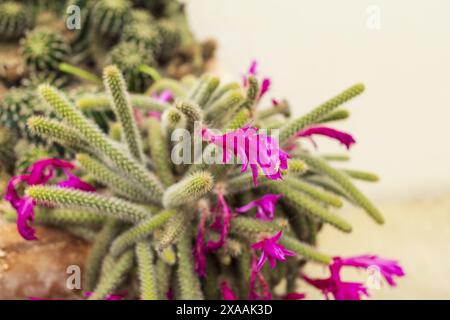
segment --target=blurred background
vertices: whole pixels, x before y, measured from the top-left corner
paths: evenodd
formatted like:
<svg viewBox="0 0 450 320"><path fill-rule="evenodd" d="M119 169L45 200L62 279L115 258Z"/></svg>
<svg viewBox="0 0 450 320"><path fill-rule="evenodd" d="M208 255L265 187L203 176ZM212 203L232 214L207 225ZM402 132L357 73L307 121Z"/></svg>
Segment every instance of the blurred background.
<svg viewBox="0 0 450 320"><path fill-rule="evenodd" d="M385 227L376 226L360 210L348 209L342 213L356 226L351 237L328 228L320 236L320 246L323 251L344 256L365 253L375 253L400 260L408 275L399 281L398 289L381 288L373 294L373 298L420 299L450 299L450 254L450 150L449 146L450 128L448 121L450 114L450 2L444 0L416 1L318 0L314 1L292 0L188 0L188 10L191 24L195 33L200 39L211 37L218 39L218 68L222 74L237 78L246 71L252 59L260 61L260 74L271 77L273 84L269 97L288 99L296 116L307 111L356 82L364 82L367 92L347 105L352 115L350 120L335 126L353 134L357 141L350 153L352 159L348 166L377 172L382 180L376 184L362 184L361 188L377 201L387 220ZM344 150L335 143L317 139L321 152L340 152ZM311 272L317 275L326 275L326 270L311 265ZM309 298L320 298L318 293L308 291Z"/></svg>

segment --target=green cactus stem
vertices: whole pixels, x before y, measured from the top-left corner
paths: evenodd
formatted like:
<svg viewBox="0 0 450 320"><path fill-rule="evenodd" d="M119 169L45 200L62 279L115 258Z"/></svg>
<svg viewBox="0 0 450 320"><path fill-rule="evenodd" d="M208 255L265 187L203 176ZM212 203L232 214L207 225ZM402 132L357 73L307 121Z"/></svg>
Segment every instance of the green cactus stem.
<svg viewBox="0 0 450 320"><path fill-rule="evenodd" d="M141 300L158 300L160 296L158 292L158 287L155 266L154 261L154 257L151 246L148 241L145 240L138 242L135 248L135 251L137 259L138 271L140 286L140 296Z"/></svg>

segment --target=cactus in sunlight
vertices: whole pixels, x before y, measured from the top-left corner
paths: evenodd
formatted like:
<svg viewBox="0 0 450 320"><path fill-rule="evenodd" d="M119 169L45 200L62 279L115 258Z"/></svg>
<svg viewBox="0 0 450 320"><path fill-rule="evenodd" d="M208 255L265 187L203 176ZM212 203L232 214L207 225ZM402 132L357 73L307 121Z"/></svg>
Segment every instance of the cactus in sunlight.
<svg viewBox="0 0 450 320"><path fill-rule="evenodd" d="M27 120L28 129L45 141L56 142L71 151L72 163L50 157L30 164L24 175L15 177L6 197L19 213L8 218L17 221L21 234L29 240L36 239L30 222L60 227L94 242L87 264L83 290L91 292L89 299L104 299L120 288L127 288L129 298L154 299L215 299L220 298L261 299L293 297L301 295L293 292L298 278L337 298L360 298L367 288L354 295L340 291L345 284L336 274L325 282L329 287L321 287L301 272L306 261L313 261L330 267L332 273L344 265L366 267L370 264L393 265L397 268L382 271L391 277L403 275L401 268L391 261L368 255L345 259L323 253L316 246L317 236L324 224L348 234L354 227L339 212L345 201L358 206L379 224L384 222L383 216L370 200L356 187L352 180L377 181L378 177L371 172L336 168L333 162L348 160L347 154L328 155L320 153L309 144L316 134L333 139L349 149L355 142L351 135L323 125L349 117L348 111L338 107L363 92L364 86L358 83L299 118L292 118L288 102L273 100L271 107L259 108L270 85L270 79L259 79L253 64L243 82L221 83L219 78L208 74L190 81L177 81L161 77L152 80L152 96L127 92L127 81L137 84L135 79L126 76L129 69L120 64L105 67L103 71L104 92L66 98L64 92L46 83L36 89L42 102L56 117L32 114ZM88 110L115 113L114 121L107 122L108 127L105 131L85 115ZM131 51L120 58L125 60L138 53ZM274 289L284 282L285 292ZM50 178L43 175L48 165ZM58 182L60 175L68 179ZM25 188L15 188L20 182Z"/></svg>

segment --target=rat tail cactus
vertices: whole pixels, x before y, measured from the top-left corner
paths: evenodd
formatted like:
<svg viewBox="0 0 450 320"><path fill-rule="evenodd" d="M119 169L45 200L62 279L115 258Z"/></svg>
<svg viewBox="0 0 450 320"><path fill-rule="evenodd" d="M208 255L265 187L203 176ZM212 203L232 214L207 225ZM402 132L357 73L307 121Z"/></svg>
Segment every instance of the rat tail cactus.
<svg viewBox="0 0 450 320"><path fill-rule="evenodd" d="M377 181L376 175L366 172L336 168L334 162L348 159L347 155L326 155L310 149L307 144L317 135L329 137L349 148L356 142L350 134L325 126L330 122L345 119L350 114L340 106L364 92L363 84L356 84L298 118L292 118L288 102L274 99L270 107L258 108L270 88L271 78L259 79L255 61L241 82L222 84L216 76L205 75L194 81L176 81L164 78L154 79L149 95L129 94L126 89L134 79L127 76L128 69L121 64L105 67L103 74L105 92L69 100L56 87L39 85L38 93L43 102L57 114L58 118L51 119L34 115L28 119L29 130L44 139L58 142L77 154L73 162L50 158L35 161L22 175L11 178L6 198L17 211L16 219L19 232L26 240L38 239L31 222L56 225L89 238L95 233L91 254L87 261L84 291L89 292L89 299L108 299L120 286L129 288L127 298L156 299L268 299L273 298L296 299L305 297L297 288L298 280L319 290L327 297L338 299L359 299L370 294L364 284L344 281L339 277L342 267L366 268L376 265L389 285L396 285L392 278L404 276L404 272L397 262L370 255L343 258L322 252L314 246L323 223L349 234L354 227L338 211L346 201L360 207L377 223L384 223L383 216L370 200L355 186L352 180ZM109 135L82 113L89 109L114 111L116 122L110 123ZM302 271L307 260L329 266L330 278L313 279ZM120 58L129 59L136 52L130 51ZM133 277L139 284L139 290L133 290ZM284 282L283 291L274 289Z"/></svg>

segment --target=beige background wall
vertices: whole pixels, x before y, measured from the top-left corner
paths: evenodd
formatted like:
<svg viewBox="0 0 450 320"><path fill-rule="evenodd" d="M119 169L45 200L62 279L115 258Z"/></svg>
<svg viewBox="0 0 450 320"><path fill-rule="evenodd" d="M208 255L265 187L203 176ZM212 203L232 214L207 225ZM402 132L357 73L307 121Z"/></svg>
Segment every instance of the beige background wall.
<svg viewBox="0 0 450 320"><path fill-rule="evenodd" d="M386 0L382 1L352 0L317 0L313 1L293 0L187 0L191 21L198 38L216 37L220 44L218 55L222 67L232 75L238 76L245 71L251 59L256 57L261 63L261 72L273 78L273 96L287 97L293 105L295 114L301 114L355 82L365 82L367 89L364 95L348 105L353 117L340 127L354 134L358 144L352 149L353 167L375 170L383 179L377 186L364 187L366 191L379 200L411 199L417 196L433 196L450 191L450 127L449 123L450 113L450 0ZM367 10L370 5L377 5L381 11L381 30L372 30L367 27ZM321 142L321 150L343 150L334 143Z"/></svg>

